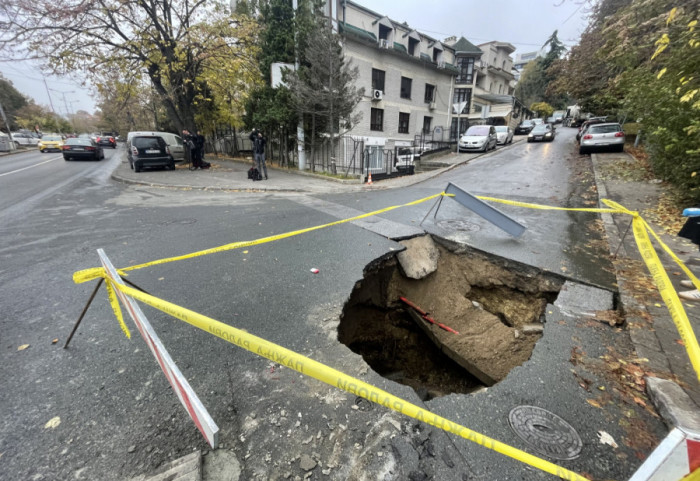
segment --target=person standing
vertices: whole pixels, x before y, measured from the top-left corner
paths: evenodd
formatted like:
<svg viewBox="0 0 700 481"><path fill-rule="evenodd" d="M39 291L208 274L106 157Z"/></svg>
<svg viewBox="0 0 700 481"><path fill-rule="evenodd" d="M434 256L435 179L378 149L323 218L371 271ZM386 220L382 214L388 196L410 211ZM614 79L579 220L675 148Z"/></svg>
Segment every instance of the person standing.
<svg viewBox="0 0 700 481"><path fill-rule="evenodd" d="M205 138L202 134L200 130L198 130L196 135L195 138L195 144L199 151L199 158L201 163L203 163L204 159L205 151Z"/></svg>
<svg viewBox="0 0 700 481"><path fill-rule="evenodd" d="M253 144L253 148L254 158L258 172L262 176L264 172L264 179L268 181L268 178L265 160L265 149L266 141L262 134L262 132L254 130L250 137Z"/></svg>
<svg viewBox="0 0 700 481"><path fill-rule="evenodd" d="M191 164L190 170L195 170L201 166L201 158L199 154L199 150L195 143L195 136L190 133L187 129L182 129L182 138L185 149L186 156Z"/></svg>

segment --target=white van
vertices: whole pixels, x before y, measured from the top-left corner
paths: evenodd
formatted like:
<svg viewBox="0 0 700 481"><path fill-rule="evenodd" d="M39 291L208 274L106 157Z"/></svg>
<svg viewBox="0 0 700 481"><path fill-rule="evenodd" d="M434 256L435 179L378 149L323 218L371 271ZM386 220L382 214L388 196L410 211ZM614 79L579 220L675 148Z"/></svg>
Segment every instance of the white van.
<svg viewBox="0 0 700 481"><path fill-rule="evenodd" d="M129 132L127 136L127 151L130 152L131 146L131 138L136 135L143 135L158 136L164 139L169 148L171 155L176 163L185 160L185 152L182 138L178 135L167 132L145 131L136 131L134 132Z"/></svg>

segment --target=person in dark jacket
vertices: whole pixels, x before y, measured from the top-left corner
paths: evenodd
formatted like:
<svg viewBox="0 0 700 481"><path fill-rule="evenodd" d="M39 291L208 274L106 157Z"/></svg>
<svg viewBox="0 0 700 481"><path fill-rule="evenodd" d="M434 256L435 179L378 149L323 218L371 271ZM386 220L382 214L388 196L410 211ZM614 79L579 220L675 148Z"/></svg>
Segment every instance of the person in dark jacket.
<svg viewBox="0 0 700 481"><path fill-rule="evenodd" d="M204 135L202 135L201 131L197 130L197 134L195 137L195 144L199 151L199 158L202 163L203 163L204 159L205 149L205 139Z"/></svg>
<svg viewBox="0 0 700 481"><path fill-rule="evenodd" d="M678 236L688 239L693 243L700 246L700 216L691 215L693 216L689 216L681 230L679 231ZM692 301L700 301L700 291L694 289L692 290L679 292L678 295L681 299ZM683 280L680 284L684 287L694 287L691 280ZM693 207L699 208L700 204Z"/></svg>
<svg viewBox="0 0 700 481"><path fill-rule="evenodd" d="M268 178L265 160L265 149L266 141L261 132L254 129L249 138L253 145L253 150L254 158L259 174L263 175L264 172L264 179L267 180Z"/></svg>
<svg viewBox="0 0 700 481"><path fill-rule="evenodd" d="M185 150L186 159L187 158L191 164L190 170L196 170L197 168L201 168L201 158L199 149L196 143L196 136L190 133L187 129L183 129L182 134L182 138Z"/></svg>

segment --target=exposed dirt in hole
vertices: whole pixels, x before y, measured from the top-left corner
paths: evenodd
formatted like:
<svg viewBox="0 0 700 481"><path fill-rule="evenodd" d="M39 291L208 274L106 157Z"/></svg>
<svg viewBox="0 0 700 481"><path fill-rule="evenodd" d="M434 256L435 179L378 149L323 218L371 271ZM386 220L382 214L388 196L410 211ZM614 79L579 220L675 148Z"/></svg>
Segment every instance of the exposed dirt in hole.
<svg viewBox="0 0 700 481"><path fill-rule="evenodd" d="M410 386L424 399L452 393L468 393L484 385L491 385L505 378L511 369L528 361L537 341L541 336L544 310L548 302L553 302L563 283L563 279L505 259L497 258L435 238L440 254L437 270L419 281L404 276L397 260L393 258L368 268L363 281L358 282L345 307L338 330L339 340L363 357L374 370L385 377ZM407 313L411 309L399 300L405 297L428 313L436 321L450 327L460 334L454 334Z"/></svg>

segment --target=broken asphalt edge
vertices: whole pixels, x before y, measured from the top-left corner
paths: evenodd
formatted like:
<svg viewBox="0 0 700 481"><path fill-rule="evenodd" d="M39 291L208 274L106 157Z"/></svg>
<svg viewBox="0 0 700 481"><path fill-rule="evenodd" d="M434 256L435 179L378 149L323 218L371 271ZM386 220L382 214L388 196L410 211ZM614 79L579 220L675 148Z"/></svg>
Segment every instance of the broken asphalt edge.
<svg viewBox="0 0 700 481"><path fill-rule="evenodd" d="M654 331L648 329L646 322L640 313L645 312L652 318L645 305L637 302L628 289L626 280L618 275L617 267L615 267L619 296L619 300L627 322L629 334L638 357L649 359L649 364L652 369L662 371L671 372L670 365ZM700 411L698 407L686 392L676 382L648 376L645 379L649 395L657 411L669 428L677 427L700 432ZM627 256L620 231L611 214L607 213L601 213L611 256L617 253ZM591 156L599 202L603 198L608 198L608 193L599 170L597 154L592 152Z"/></svg>

